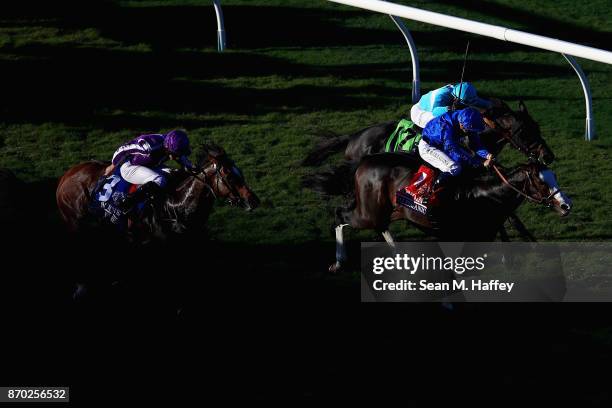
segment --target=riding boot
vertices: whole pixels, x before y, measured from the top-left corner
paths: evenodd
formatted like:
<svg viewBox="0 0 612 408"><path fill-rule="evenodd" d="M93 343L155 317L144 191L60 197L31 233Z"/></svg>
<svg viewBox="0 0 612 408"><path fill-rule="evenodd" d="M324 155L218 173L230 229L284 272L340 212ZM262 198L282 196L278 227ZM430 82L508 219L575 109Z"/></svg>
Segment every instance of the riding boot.
<svg viewBox="0 0 612 408"><path fill-rule="evenodd" d="M444 172L440 172L437 177L433 185L432 190L434 191L439 190L443 188L448 184L451 177L452 177L450 173Z"/></svg>
<svg viewBox="0 0 612 408"><path fill-rule="evenodd" d="M438 198L441 198L440 192L447 190L450 183L449 181L452 177L451 173L440 172L432 185L430 190L423 200L423 205L428 205L430 201L434 194L438 193Z"/></svg>
<svg viewBox="0 0 612 408"><path fill-rule="evenodd" d="M134 193L126 195L118 204L120 210L126 214L133 210L135 206L146 199L153 201L162 195L163 189L157 183L153 182L148 182L137 189Z"/></svg>

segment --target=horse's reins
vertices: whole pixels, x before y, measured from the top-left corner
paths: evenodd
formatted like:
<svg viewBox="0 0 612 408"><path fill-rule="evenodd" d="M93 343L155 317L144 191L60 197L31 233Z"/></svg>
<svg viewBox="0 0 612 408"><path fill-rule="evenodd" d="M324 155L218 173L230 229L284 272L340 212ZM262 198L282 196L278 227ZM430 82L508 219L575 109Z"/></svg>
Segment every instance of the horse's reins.
<svg viewBox="0 0 612 408"><path fill-rule="evenodd" d="M536 199L524 192L519 189L509 182L497 166L493 164L492 166L494 170L501 180L505 184L520 195L537 204L541 204L549 206L553 198L556 194L560 193L561 190L557 188L545 198Z"/></svg>
<svg viewBox="0 0 612 408"><path fill-rule="evenodd" d="M535 155L529 151L535 148L541 148L541 144L536 141L529 145L522 143L518 142L515 137L519 132L523 131L524 124L519 127L511 128L509 132L498 122L498 118L494 119L489 119L495 126L494 130L497 130L502 137L497 143L503 142L504 140L510 143L513 147L522 152L530 157Z"/></svg>
<svg viewBox="0 0 612 408"><path fill-rule="evenodd" d="M219 163L213 162L214 167L215 171L214 172L217 176L214 185L216 189L212 187L208 180L208 175L203 171L204 175L204 179L200 178L198 174L192 174L192 177L197 179L203 183L209 190L212 194L215 199L218 197L219 185L221 179L226 187L230 190L233 195L239 197L239 193L231 184L227 182L226 177L221 173ZM202 166L202 171L205 167L207 166ZM230 198L230 204L232 201Z"/></svg>

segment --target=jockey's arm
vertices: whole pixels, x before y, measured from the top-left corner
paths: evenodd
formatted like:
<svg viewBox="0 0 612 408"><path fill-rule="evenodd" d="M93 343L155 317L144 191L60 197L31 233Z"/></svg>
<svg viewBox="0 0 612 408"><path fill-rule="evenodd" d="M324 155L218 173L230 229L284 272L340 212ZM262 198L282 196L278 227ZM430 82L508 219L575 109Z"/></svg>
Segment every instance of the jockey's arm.
<svg viewBox="0 0 612 408"><path fill-rule="evenodd" d="M489 167L492 163L494 159L493 154L488 151L482 144L479 135L473 135L470 139L470 148L475 151L476 155L484 160L482 164L486 167Z"/></svg>
<svg viewBox="0 0 612 408"><path fill-rule="evenodd" d="M491 155L489 151L485 149L478 135L472 135L470 138L470 149L474 151L477 155L484 159L487 159L489 155Z"/></svg>
<svg viewBox="0 0 612 408"><path fill-rule="evenodd" d="M178 157L176 160L183 168L189 171L193 170L193 165L189 159L186 155L185 155Z"/></svg>
<svg viewBox="0 0 612 408"><path fill-rule="evenodd" d="M432 114L437 117L442 115L450 110L450 107L448 106L437 106L439 107L435 107L432 111Z"/></svg>
<svg viewBox="0 0 612 408"><path fill-rule="evenodd" d="M448 154L451 159L458 162L471 162L472 157L468 155L466 151L462 148L460 146L456 139L453 130L450 128L446 127L441 130L441 138L443 141L443 147L444 151Z"/></svg>

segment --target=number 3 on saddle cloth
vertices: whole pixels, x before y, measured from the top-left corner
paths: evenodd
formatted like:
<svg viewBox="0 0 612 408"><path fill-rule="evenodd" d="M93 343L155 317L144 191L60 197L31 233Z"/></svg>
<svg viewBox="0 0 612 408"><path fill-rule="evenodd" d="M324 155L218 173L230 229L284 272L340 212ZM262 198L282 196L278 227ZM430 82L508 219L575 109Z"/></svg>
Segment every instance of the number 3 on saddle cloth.
<svg viewBox="0 0 612 408"><path fill-rule="evenodd" d="M92 198L90 206L90 211L96 216L106 222L116 226L121 230L127 229L128 223L128 216L120 209L119 204L125 196L134 192L139 186L130 183L121 177L119 166L106 178L100 180L92 193ZM135 209L136 213L140 213L145 205L145 201L137 204Z"/></svg>
<svg viewBox="0 0 612 408"><path fill-rule="evenodd" d="M437 170L431 168L423 164L419 168L417 172L412 177L409 184L399 189L396 193L396 197L397 205L411 209L423 215L428 215L428 208L435 206L438 202L436 191L432 191L437 175Z"/></svg>

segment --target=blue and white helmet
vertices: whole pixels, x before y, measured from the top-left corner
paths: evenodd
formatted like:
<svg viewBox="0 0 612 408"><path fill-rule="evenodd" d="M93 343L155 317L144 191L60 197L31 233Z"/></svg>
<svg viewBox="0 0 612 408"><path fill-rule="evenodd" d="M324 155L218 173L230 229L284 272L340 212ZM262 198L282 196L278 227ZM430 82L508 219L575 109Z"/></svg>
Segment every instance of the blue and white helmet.
<svg viewBox="0 0 612 408"><path fill-rule="evenodd" d="M453 96L458 99L462 102L468 105L471 105L479 100L478 95L476 92L476 88L471 83L467 82L462 82L464 83L456 84L453 88Z"/></svg>

